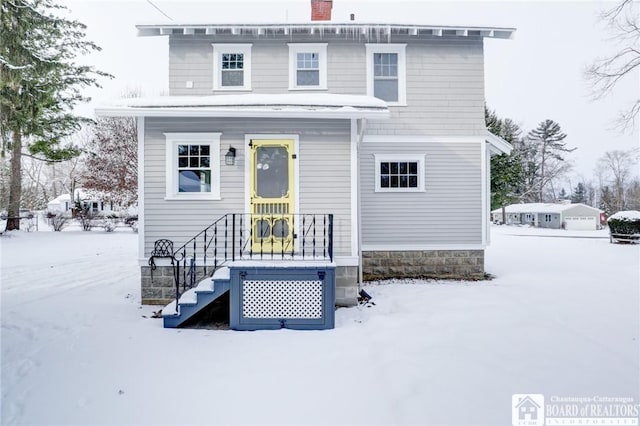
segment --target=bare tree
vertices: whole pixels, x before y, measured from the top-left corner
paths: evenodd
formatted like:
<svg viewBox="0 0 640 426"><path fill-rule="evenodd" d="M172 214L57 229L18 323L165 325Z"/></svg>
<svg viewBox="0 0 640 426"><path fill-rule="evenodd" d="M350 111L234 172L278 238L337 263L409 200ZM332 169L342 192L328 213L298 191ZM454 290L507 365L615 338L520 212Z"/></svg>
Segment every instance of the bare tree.
<svg viewBox="0 0 640 426"><path fill-rule="evenodd" d="M609 184L612 188L614 203L613 207L618 211L626 209L626 204L625 197L634 168L637 169L638 165L639 152L638 148L624 151L618 150L607 151L598 161L597 166L597 172L605 182Z"/></svg>
<svg viewBox="0 0 640 426"><path fill-rule="evenodd" d="M626 193L627 209L632 210L640 210L640 179L636 178L629 183Z"/></svg>
<svg viewBox="0 0 640 426"><path fill-rule="evenodd" d="M85 188L101 198L107 200L112 201L123 207L134 205L137 200L137 129L135 120L131 118L115 118L109 117L98 119L95 125L90 127L89 139L85 146L84 168L82 174L82 183Z"/></svg>
<svg viewBox="0 0 640 426"><path fill-rule="evenodd" d="M610 39L620 45L620 49L610 56L598 59L586 70L585 76L592 86L592 95L594 99L599 99L609 94L620 80L637 72L640 65L640 50L639 46L640 36L640 15L638 9L638 2L631 0L621 0L616 6L602 13L601 18L606 24L612 35ZM617 124L621 129L625 130L635 124L635 119L640 112L640 98L635 100L627 110L621 112Z"/></svg>

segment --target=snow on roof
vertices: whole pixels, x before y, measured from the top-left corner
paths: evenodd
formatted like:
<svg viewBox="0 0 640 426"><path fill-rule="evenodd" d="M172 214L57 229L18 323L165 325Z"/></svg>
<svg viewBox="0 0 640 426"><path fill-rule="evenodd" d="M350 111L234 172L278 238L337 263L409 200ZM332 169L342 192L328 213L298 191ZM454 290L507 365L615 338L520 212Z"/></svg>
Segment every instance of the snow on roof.
<svg viewBox="0 0 640 426"><path fill-rule="evenodd" d="M65 193L67 194L62 194L48 202L48 204L54 204L67 202L71 200L70 195L71 194Z"/></svg>
<svg viewBox="0 0 640 426"><path fill-rule="evenodd" d="M363 23L350 21L342 22L335 21L293 22L278 22L262 23L258 22L230 23L195 22L191 21L182 23L145 24L136 25L139 36L184 35L203 34L207 35L220 34L237 36L250 35L262 36L267 35L272 36L276 35L287 36L294 34L312 34L331 35L335 37L346 36L352 39L354 35L377 38L381 35L398 35L415 37L426 36L434 36L483 37L511 39L516 28L481 26L461 26L416 24L411 22L398 23L386 22L371 22Z"/></svg>
<svg viewBox="0 0 640 426"><path fill-rule="evenodd" d="M321 93L299 93L295 94L251 94L200 96L166 96L143 98L128 98L119 100L112 105L97 108L95 114L105 116L205 116L228 117L298 117L335 118L388 118L389 112L386 102L370 96Z"/></svg>
<svg viewBox="0 0 640 426"><path fill-rule="evenodd" d="M85 189L81 188L76 188L74 192L74 200L79 199L85 201L89 200L93 200L96 198L90 196ZM64 193L53 199L48 202L48 204L64 203L72 200L69 193Z"/></svg>
<svg viewBox="0 0 640 426"><path fill-rule="evenodd" d="M608 218L608 221L612 219L616 219L620 220L631 221L640 220L640 211L630 210L632 211L620 211L612 215Z"/></svg>
<svg viewBox="0 0 640 426"><path fill-rule="evenodd" d="M505 207L505 213L560 213L572 208L579 206L599 211L598 209L579 203L556 204L552 203L523 203L519 204L513 204ZM503 208L499 208L492 211L492 213L501 213Z"/></svg>
<svg viewBox="0 0 640 426"><path fill-rule="evenodd" d="M129 98L121 100L118 104L122 106L137 107L189 107L212 106L314 106L340 107L349 106L353 107L386 109L387 106L385 102L377 98L369 96L320 93L299 93L297 94L250 94L228 95L196 96L165 96L142 98Z"/></svg>

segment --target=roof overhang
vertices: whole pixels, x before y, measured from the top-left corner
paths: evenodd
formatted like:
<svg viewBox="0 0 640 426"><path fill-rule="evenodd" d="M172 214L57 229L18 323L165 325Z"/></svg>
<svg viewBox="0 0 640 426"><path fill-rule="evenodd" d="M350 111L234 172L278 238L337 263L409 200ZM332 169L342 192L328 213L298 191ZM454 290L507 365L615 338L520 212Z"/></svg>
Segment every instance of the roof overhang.
<svg viewBox="0 0 640 426"><path fill-rule="evenodd" d="M508 142L502 138L493 134L487 130L485 137L487 145L492 155L510 154L513 150L513 146Z"/></svg>
<svg viewBox="0 0 640 426"><path fill-rule="evenodd" d="M138 98L124 99L114 105L95 108L97 116L163 117L212 117L231 118L235 117L252 118L304 118L327 119L386 119L391 115L385 101L369 96L330 94L326 93L318 94L305 93L280 95L264 94L251 94L204 96L167 96L151 98Z"/></svg>
<svg viewBox="0 0 640 426"><path fill-rule="evenodd" d="M136 25L139 36L184 35L210 35L243 36L252 35L257 37L264 36L278 36L309 35L320 34L323 38L344 36L352 39L360 36L378 38L382 36L403 36L415 38L453 36L454 37L481 37L511 39L516 28L463 26L442 26L411 24L337 22L307 22L305 23L264 23L228 24L200 23L142 24Z"/></svg>

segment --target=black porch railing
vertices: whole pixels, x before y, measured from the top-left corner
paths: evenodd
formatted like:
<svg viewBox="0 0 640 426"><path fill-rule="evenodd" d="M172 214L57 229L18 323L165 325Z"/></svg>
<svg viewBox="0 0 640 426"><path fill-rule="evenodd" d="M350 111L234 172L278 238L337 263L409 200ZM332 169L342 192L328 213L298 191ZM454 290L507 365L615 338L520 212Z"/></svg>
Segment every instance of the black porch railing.
<svg viewBox="0 0 640 426"><path fill-rule="evenodd" d="M326 260L333 261L333 214L296 214L274 215L239 213L230 213L221 217L173 252L174 277L177 302L183 292L194 287L199 280L212 275L218 268L231 261L244 260L276 260L297 261Z"/></svg>

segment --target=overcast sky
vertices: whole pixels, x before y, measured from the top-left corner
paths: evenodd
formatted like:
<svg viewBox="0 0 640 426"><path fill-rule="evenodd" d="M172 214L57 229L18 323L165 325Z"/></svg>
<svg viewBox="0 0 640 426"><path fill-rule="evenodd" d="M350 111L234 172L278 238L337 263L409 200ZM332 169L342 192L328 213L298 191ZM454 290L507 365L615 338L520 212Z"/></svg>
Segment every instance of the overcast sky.
<svg viewBox="0 0 640 426"><path fill-rule="evenodd" d="M337 21L347 21L350 13L355 13L358 22L385 22L442 25L513 27L517 29L513 40L485 39L485 76L487 105L501 116L511 118L528 131L547 118L557 121L567 135L567 144L578 149L570 156L575 166L573 187L579 174L590 179L597 159L607 150L632 148L640 145L639 122L632 131L621 133L612 127L619 112L640 96L640 70L624 79L607 98L596 101L590 100L589 86L583 76L584 69L596 58L615 52L617 47L599 19L599 13L615 4L611 2L505 1L496 2L335 0L332 18ZM181 2L153 0L153 4L172 19L166 17L146 0L112 1L80 1L66 0L72 16L88 26L87 37L104 49L82 60L116 76L113 81L103 81L103 89L89 92L94 99L90 106L81 108L81 113L92 114L92 107L118 97L127 89L140 89L146 97L168 92L168 37L136 37L135 23L163 23L299 22L309 20L310 0L291 0L285 1L251 0Z"/></svg>

